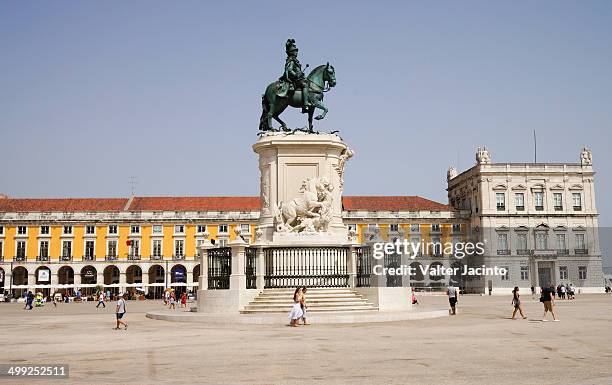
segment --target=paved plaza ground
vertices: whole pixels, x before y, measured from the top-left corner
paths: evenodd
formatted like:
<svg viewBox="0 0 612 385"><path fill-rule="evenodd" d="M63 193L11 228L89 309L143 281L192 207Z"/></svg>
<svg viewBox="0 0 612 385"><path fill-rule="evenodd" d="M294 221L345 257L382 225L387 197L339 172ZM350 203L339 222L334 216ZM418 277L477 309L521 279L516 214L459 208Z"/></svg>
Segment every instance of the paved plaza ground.
<svg viewBox="0 0 612 385"><path fill-rule="evenodd" d="M458 316L428 320L348 325L313 325L294 329L283 325L213 325L159 321L144 318L146 311L164 306L159 302L128 302L129 331L114 331L114 302L105 309L95 309L95 303L61 304L55 309L50 305L30 311L22 310L23 304L0 304L1 340L0 363L26 364L65 363L70 364L70 379L61 381L31 380L32 384L60 383L79 384L189 384L193 383L270 384L312 383L321 384L511 384L612 384L612 295L579 295L575 301L557 301L560 322L541 323L542 305L529 295L523 298L528 320L509 320L511 297L465 296L460 298ZM424 296L419 298L425 307L446 307L446 298L438 296ZM0 380L0 383L15 384L29 383L24 381Z"/></svg>

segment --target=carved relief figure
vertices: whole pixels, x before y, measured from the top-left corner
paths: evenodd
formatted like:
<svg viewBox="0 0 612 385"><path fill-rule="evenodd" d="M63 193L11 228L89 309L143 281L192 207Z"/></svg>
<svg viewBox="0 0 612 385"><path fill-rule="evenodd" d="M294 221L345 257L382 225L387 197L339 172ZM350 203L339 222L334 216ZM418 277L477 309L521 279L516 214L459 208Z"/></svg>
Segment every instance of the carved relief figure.
<svg viewBox="0 0 612 385"><path fill-rule="evenodd" d="M276 223L276 231L281 232L316 232L327 231L328 226L332 218L332 196L333 186L327 181L317 178L308 178L302 182L300 190L301 196L298 197L287 203L279 202L278 206L273 206L273 211Z"/></svg>
<svg viewBox="0 0 612 385"><path fill-rule="evenodd" d="M354 155L354 151L349 148L345 148L340 155L339 163L336 165L334 165L334 168L337 173L339 177L339 186L340 192L342 192L344 183L343 176L346 162Z"/></svg>

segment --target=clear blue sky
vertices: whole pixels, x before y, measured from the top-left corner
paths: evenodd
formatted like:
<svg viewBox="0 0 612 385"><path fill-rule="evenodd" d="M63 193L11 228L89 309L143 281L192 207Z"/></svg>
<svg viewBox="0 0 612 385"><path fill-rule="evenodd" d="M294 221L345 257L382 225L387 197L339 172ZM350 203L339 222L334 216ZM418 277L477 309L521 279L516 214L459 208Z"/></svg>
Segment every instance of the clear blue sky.
<svg viewBox="0 0 612 385"><path fill-rule="evenodd" d="M297 2L109 1L99 2L34 1L0 3L0 159L2 166L0 191L14 197L72 197L128 196L130 175L138 176L137 195L258 195L257 160L250 147L256 137L260 112L260 96L267 84L281 75L285 58L284 43L289 36L296 39L302 62L315 66L329 61L337 71L338 86L325 97L331 112L317 128L337 131L358 152L347 167L345 194L420 195L446 203L445 176L449 163L462 170L473 165L475 147L487 144L495 161L527 162L533 160L532 129L538 129L540 162L576 162L582 145L591 146L597 175L598 203L602 224L612 225L612 159L610 134L612 119L612 1L579 1L495 2L486 1L414 2ZM286 120L292 126L304 126L303 116L291 111Z"/></svg>

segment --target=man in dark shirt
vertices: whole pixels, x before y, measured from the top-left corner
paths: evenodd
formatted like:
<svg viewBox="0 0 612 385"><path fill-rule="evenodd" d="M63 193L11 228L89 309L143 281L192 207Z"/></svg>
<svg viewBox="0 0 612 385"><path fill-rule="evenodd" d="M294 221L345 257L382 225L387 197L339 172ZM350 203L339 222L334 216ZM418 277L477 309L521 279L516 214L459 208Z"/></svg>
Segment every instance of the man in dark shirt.
<svg viewBox="0 0 612 385"><path fill-rule="evenodd" d="M32 292L30 291L28 291L28 293L26 297L26 304L25 309L32 310L33 307L32 304L34 300L34 296Z"/></svg>
<svg viewBox="0 0 612 385"><path fill-rule="evenodd" d="M554 296L555 290L554 286L550 285L549 286L542 288L540 301L544 304L544 314L541 322L547 322L546 315L549 311L552 315L554 323L560 321L556 317L554 310Z"/></svg>

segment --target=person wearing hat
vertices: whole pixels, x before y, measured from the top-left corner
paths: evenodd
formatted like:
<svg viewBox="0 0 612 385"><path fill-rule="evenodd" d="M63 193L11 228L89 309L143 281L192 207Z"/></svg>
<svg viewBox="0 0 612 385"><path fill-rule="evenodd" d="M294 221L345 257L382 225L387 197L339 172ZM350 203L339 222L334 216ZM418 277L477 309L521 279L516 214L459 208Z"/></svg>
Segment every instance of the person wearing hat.
<svg viewBox="0 0 612 385"><path fill-rule="evenodd" d="M113 330L118 330L120 329L120 325L124 325L124 327L127 331L128 325L128 324L123 318L126 311L126 306L124 298L122 293L118 294L118 299L116 309L116 326Z"/></svg>
<svg viewBox="0 0 612 385"><path fill-rule="evenodd" d="M302 69L302 67L298 59L298 52L299 52L294 39L288 39L286 43L286 52L287 56L284 73L279 80L287 82L293 85L295 91L302 90L302 97L303 107L302 112L306 112L308 107L311 105L309 101L309 92L308 81Z"/></svg>

